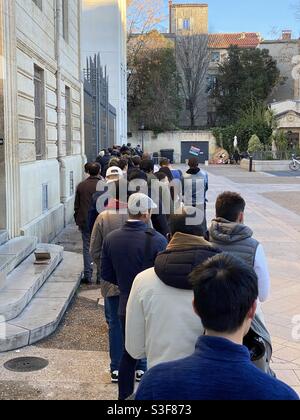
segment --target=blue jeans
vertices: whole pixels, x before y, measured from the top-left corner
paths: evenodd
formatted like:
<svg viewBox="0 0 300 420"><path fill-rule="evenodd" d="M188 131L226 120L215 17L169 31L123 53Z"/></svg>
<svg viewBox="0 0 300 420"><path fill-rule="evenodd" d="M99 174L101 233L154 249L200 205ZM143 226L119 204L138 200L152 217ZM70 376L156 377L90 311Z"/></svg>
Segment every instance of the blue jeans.
<svg viewBox="0 0 300 420"><path fill-rule="evenodd" d="M105 315L107 323L109 327L109 347L111 363L111 372L119 371L120 363L122 356L123 352L124 344L123 336L118 313L119 303L119 295L114 297L109 297L105 299Z"/></svg>
<svg viewBox="0 0 300 420"><path fill-rule="evenodd" d="M136 370L141 370L146 372L147 368L147 360L141 360L139 361L132 358L124 346L124 350L121 361L119 372L119 400L125 400L129 397L133 395L134 391L135 376ZM120 322L122 329L124 340L125 343L126 321L125 316L120 316Z"/></svg>
<svg viewBox="0 0 300 420"><path fill-rule="evenodd" d="M84 278L89 281L92 281L93 269L92 263L92 259L90 255L90 247L91 235L90 231L86 228L87 229L80 229L82 236L83 246L83 250L84 270Z"/></svg>

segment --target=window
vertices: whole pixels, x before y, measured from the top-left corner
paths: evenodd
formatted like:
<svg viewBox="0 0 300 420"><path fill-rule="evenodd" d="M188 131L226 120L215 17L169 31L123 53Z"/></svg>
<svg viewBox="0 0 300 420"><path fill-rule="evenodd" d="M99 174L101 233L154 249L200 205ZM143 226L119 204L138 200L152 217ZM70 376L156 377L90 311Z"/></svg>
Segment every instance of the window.
<svg viewBox="0 0 300 420"><path fill-rule="evenodd" d="M42 9L42 0L33 0L33 2L41 11Z"/></svg>
<svg viewBox="0 0 300 420"><path fill-rule="evenodd" d="M212 52L211 55L211 61L214 62L220 62L220 57L221 59L220 52Z"/></svg>
<svg viewBox="0 0 300 420"><path fill-rule="evenodd" d="M71 102L71 90L67 85L65 88L65 118L66 124L65 128L66 134L66 153L68 156L72 154L72 123Z"/></svg>
<svg viewBox="0 0 300 420"><path fill-rule="evenodd" d="M63 33L63 37L66 42L68 42L69 38L69 0L62 0L62 17Z"/></svg>
<svg viewBox="0 0 300 420"><path fill-rule="evenodd" d="M42 210L43 212L47 212L49 209L49 201L48 188L48 184L43 184L42 187Z"/></svg>
<svg viewBox="0 0 300 420"><path fill-rule="evenodd" d="M44 71L36 65L34 67L34 96L35 118L35 137L36 159L41 160L45 158L45 102L44 79Z"/></svg>
<svg viewBox="0 0 300 420"><path fill-rule="evenodd" d="M218 87L218 80L216 75L209 75L207 78L207 91L210 92L214 90Z"/></svg>
<svg viewBox="0 0 300 420"><path fill-rule="evenodd" d="M74 195L75 190L74 185L74 171L70 171L70 196Z"/></svg>
<svg viewBox="0 0 300 420"><path fill-rule="evenodd" d="M190 27L190 19L183 19L183 28L184 30L188 30L192 29Z"/></svg>

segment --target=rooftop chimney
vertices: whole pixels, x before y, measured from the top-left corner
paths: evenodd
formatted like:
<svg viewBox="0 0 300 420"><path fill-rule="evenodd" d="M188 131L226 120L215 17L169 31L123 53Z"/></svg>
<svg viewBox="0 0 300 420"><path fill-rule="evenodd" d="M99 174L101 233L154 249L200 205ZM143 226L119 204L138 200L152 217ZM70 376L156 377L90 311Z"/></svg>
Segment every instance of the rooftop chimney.
<svg viewBox="0 0 300 420"><path fill-rule="evenodd" d="M292 31L290 30L283 30L282 33L282 40L289 41L292 39Z"/></svg>

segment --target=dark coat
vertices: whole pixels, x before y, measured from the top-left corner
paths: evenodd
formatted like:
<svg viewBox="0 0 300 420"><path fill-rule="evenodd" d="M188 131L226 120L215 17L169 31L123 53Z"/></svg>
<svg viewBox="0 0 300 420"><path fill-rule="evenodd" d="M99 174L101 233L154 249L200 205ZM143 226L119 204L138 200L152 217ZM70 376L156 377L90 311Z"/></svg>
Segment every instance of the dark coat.
<svg viewBox="0 0 300 420"><path fill-rule="evenodd" d="M90 177L78 185L76 193L74 208L74 218L77 226L81 229L88 229L88 213L92 202L92 198L96 191L97 185L101 177Z"/></svg>

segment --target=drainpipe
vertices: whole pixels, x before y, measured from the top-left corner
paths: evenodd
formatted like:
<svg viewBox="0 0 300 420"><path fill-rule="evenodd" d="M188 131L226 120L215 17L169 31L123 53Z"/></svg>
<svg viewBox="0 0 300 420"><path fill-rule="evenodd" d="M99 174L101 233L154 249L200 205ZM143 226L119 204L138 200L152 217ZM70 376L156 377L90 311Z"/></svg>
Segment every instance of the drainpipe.
<svg viewBox="0 0 300 420"><path fill-rule="evenodd" d="M56 0L56 13L55 17L56 35L56 58L57 66L56 81L57 93L56 91L57 99L57 137L58 159L64 156L63 150L62 139L61 132L62 134L62 100L61 96L62 88L62 80L61 57L61 42L62 20L62 0Z"/></svg>

